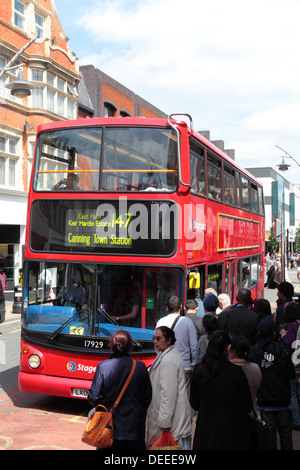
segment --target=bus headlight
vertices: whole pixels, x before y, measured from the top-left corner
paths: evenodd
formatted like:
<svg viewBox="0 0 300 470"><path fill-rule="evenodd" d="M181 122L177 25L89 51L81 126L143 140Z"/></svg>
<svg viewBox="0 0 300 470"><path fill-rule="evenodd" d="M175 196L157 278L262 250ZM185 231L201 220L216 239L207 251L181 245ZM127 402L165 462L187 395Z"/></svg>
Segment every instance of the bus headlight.
<svg viewBox="0 0 300 470"><path fill-rule="evenodd" d="M28 362L31 368L36 369L40 366L41 362L41 360L39 356L35 354L34 354L29 357Z"/></svg>

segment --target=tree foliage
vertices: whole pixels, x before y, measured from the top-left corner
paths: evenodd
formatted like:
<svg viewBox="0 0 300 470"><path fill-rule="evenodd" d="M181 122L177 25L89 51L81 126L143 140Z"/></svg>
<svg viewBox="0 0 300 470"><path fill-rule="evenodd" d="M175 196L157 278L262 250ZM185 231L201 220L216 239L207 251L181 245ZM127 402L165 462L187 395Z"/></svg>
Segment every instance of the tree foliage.
<svg viewBox="0 0 300 470"><path fill-rule="evenodd" d="M272 219L272 224L270 230L269 245L269 249L270 253L274 253L278 251L279 246L279 242L277 238L275 236L275 221L276 220ZM299 237L299 241L300 243L300 239Z"/></svg>
<svg viewBox="0 0 300 470"><path fill-rule="evenodd" d="M300 251L300 225L296 230L295 236L294 247L294 251L299 253Z"/></svg>

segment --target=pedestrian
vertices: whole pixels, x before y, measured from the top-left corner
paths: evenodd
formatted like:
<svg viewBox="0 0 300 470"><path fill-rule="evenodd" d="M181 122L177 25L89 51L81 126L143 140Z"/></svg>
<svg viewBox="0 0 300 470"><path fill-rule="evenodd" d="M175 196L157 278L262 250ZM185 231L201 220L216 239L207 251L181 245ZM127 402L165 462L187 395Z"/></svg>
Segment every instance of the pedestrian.
<svg viewBox="0 0 300 470"><path fill-rule="evenodd" d="M293 301L285 303L284 308L284 321L283 323L285 327L280 330L281 341L289 348L293 348L293 344L296 339L297 333L300 323L300 304Z"/></svg>
<svg viewBox="0 0 300 470"><path fill-rule="evenodd" d="M254 312L257 313L258 317L258 323L260 323L260 322L265 316L270 315L272 316L272 311L270 302L266 299L260 298L256 300L255 301L253 307Z"/></svg>
<svg viewBox="0 0 300 470"><path fill-rule="evenodd" d="M138 450L146 450L145 439L145 432L146 412L152 397L152 391L151 384L145 364L140 361L136 361L136 369L122 398L118 406L114 411L113 415L114 433L114 440L113 445L109 450L123 451ZM110 358L100 362L97 366L91 387L88 393L88 401L94 407L101 404L110 410L118 396L130 372L133 361L129 354L133 347L133 342L132 338L128 332L124 330L118 330L112 336L110 342L110 347L112 354Z"/></svg>
<svg viewBox="0 0 300 470"><path fill-rule="evenodd" d="M149 372L152 386L152 393L153 397L147 412L146 433L146 437L147 447L150 448L159 437L164 430L169 430L178 445L181 445L183 450L190 450L192 426L191 410L189 404L187 389L184 371L184 364L180 354L175 346L176 342L174 331L164 325L155 330L154 337L154 344L158 355Z"/></svg>
<svg viewBox="0 0 300 470"><path fill-rule="evenodd" d="M190 318L194 324L196 331L197 337L197 341L198 341L201 335L202 322L198 316L197 315L198 307L199 309L198 304L196 300L194 299L189 299L186 301L185 310L186 310L185 317Z"/></svg>
<svg viewBox="0 0 300 470"><path fill-rule="evenodd" d="M249 415L252 410L252 401L248 382L242 368L228 361L228 353L230 345L230 337L224 330L216 330L211 336L203 360L196 366L191 383L190 404L194 410L198 411L195 433L193 443L193 450L252 450L253 446Z"/></svg>
<svg viewBox="0 0 300 470"><path fill-rule="evenodd" d="M231 300L229 295L225 293L223 293L218 296L219 304L219 306L216 311L217 314L220 314L225 308L229 308L230 305L231 307Z"/></svg>
<svg viewBox="0 0 300 470"><path fill-rule="evenodd" d="M167 305L169 314L162 318L157 323L156 328L162 326L166 326L174 330L176 341L175 347L181 355L183 360L186 379L188 390L190 385L190 375L196 363L197 334L195 326L191 319L180 315L182 307L181 299L177 296L171 296L168 300Z"/></svg>
<svg viewBox="0 0 300 470"><path fill-rule="evenodd" d="M275 261L275 275L273 281L275 285L275 287L279 287L278 286L281 282L281 261Z"/></svg>
<svg viewBox="0 0 300 470"><path fill-rule="evenodd" d="M287 281L283 281L278 285L277 290L277 306L275 314L276 318L276 322L277 336L279 339L280 335L280 331L284 326L285 323L284 318L284 312L285 304L293 301L294 289L293 285Z"/></svg>
<svg viewBox="0 0 300 470"><path fill-rule="evenodd" d="M248 341L245 337L241 336L233 336L231 339L231 343L229 351L229 358L231 362L242 367L248 381L250 389L254 411L257 413L256 398L256 394L262 382L262 374L258 364L250 361L250 345Z"/></svg>
<svg viewBox="0 0 300 470"><path fill-rule="evenodd" d="M282 343L277 341L275 337L276 329L274 322L271 316L267 316L258 324L258 332L259 334L257 343L251 348L250 355L251 360L259 365L261 370L263 379L260 387L257 392L257 406L260 411L262 419L265 420L269 427L269 433L267 437L267 450L277 450L277 430L279 435L281 448L283 450L293 450L292 435L292 421L290 393L290 381L295 375L294 366L291 360L291 356L288 350Z"/></svg>
<svg viewBox="0 0 300 470"><path fill-rule="evenodd" d="M203 300L204 310L205 314L211 314L217 317L217 315L216 311L219 306L219 301L217 296L212 292L207 292L204 297Z"/></svg>
<svg viewBox="0 0 300 470"><path fill-rule="evenodd" d="M270 260L268 270L266 274L267 274L267 282L265 283L265 287L272 289L274 289L277 285L274 281L275 276L276 272L275 271L275 267L273 261Z"/></svg>
<svg viewBox="0 0 300 470"><path fill-rule="evenodd" d="M200 318L200 322L198 323L198 327L200 331L200 335L204 334L205 330L203 324L204 317L209 314L215 317L216 318L218 318L217 309L219 306L219 302L216 291L215 290L210 288L211 289L207 289L205 295L203 299L204 312L204 316Z"/></svg>
<svg viewBox="0 0 300 470"><path fill-rule="evenodd" d="M200 299L199 289L191 288L189 288L187 292L187 300L193 299L197 301L198 307L197 314L196 312L197 317L203 317L204 315L204 311L203 302L201 298Z"/></svg>
<svg viewBox="0 0 300 470"><path fill-rule="evenodd" d="M258 316L251 308L254 302L251 296L251 291L247 288L240 288L237 294L237 303L233 306L225 310L218 315L219 328L225 330L232 336L242 336L246 337L251 345L255 344L257 337Z"/></svg>
<svg viewBox="0 0 300 470"><path fill-rule="evenodd" d="M293 354L295 347L295 342L297 337L297 333L300 325L300 307L299 303L295 302L289 302L285 304L284 313L284 320L287 327L280 329L281 340L284 345L288 348L291 354ZM300 389L297 375L294 378L290 380L291 396L291 407L293 422L292 422L294 430L300 431L300 412L299 407L300 393Z"/></svg>
<svg viewBox="0 0 300 470"><path fill-rule="evenodd" d="M203 333L198 341L197 345L197 349L196 358L197 363L201 361L206 351L209 339L212 333L218 329L218 320L215 316L210 314L206 314L203 318Z"/></svg>

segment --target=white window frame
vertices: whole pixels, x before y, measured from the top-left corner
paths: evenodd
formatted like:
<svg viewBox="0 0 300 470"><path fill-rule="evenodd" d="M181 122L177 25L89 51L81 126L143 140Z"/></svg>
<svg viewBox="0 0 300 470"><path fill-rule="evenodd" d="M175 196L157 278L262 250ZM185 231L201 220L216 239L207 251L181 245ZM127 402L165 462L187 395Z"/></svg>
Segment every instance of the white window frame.
<svg viewBox="0 0 300 470"><path fill-rule="evenodd" d="M20 0L14 0L14 6L13 15L14 13L13 22L14 26L18 27L19 28L24 31L26 31L26 4ZM17 10L16 5L17 3L23 6L24 8L24 12L19 12L21 11ZM21 19L22 26L18 25L16 21L16 17L22 18Z"/></svg>
<svg viewBox="0 0 300 470"><path fill-rule="evenodd" d="M34 13L34 18L35 26L36 36L38 39L42 39L44 36L45 20L44 16L39 13L35 10ZM38 18L41 18L42 25L41 25L36 21L38 16Z"/></svg>
<svg viewBox="0 0 300 470"><path fill-rule="evenodd" d="M31 77L32 81L38 82L38 87L32 91L31 104L33 108L41 108L69 119L74 119L77 117L76 112L76 107L78 95L75 86L58 76L57 76L50 72L43 69L35 68L31 68ZM41 93L41 102L39 106L37 106L35 101L37 93Z"/></svg>
<svg viewBox="0 0 300 470"><path fill-rule="evenodd" d="M16 188L18 184L17 179L18 175L17 168L20 158L18 154L18 147L20 142L19 138L8 135L1 133L0 136L0 158L4 163L4 175L2 173L2 165L0 165L1 175L4 176L4 182L0 180L0 186L12 188ZM11 168L15 169L11 175ZM11 180L11 176L13 176L13 181Z"/></svg>

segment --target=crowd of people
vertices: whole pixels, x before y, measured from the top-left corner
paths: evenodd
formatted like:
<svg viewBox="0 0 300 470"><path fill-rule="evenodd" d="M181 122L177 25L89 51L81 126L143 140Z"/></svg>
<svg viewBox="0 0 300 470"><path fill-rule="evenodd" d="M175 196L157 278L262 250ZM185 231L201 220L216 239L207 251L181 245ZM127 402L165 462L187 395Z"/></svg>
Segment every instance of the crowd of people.
<svg viewBox="0 0 300 470"><path fill-rule="evenodd" d="M227 295L218 296L211 288L206 292L203 299L204 316L197 316L199 304L196 299L188 298L184 307L180 298L174 295L168 299L168 314L157 322L153 338L157 358L149 369L141 362L137 361L138 366L120 404L114 413L114 442L112 450L149 450L165 430L169 431L182 450L248 450L257 448L257 442L253 434L252 417L259 414L267 424L268 433L264 443L264 449L277 450L277 432L282 450L293 450L292 429L300 430L300 415L298 401L298 382L292 357L293 347L300 321L300 304L293 301L293 286L288 281L278 284L278 298L276 311L273 316L269 301L265 299L252 299L250 290L242 287L237 294L236 303L232 305ZM119 393L132 365L131 351L134 346L130 334L124 330L118 330L111 338L111 358L98 364L88 396L89 402L93 407L101 403L109 408Z"/></svg>

